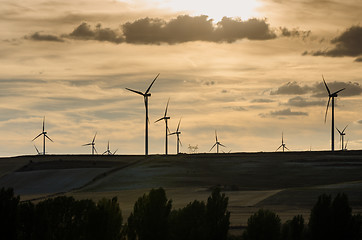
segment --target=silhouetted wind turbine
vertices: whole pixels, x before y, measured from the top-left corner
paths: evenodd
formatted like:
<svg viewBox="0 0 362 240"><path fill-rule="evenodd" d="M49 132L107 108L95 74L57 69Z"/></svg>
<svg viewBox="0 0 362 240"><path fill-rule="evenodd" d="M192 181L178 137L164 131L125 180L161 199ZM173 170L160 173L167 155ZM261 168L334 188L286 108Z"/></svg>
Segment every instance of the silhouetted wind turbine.
<svg viewBox="0 0 362 240"><path fill-rule="evenodd" d="M175 132L168 134L170 135L174 135L174 133L177 137L177 154L179 154L179 145L183 146L182 145L182 144L180 140L179 136L181 133L179 130L181 119L182 118L180 118L177 128Z"/></svg>
<svg viewBox="0 0 362 240"><path fill-rule="evenodd" d="M215 140L216 140L214 145L213 145L209 151L210 152L216 145L217 149L217 153L219 153L219 146L225 147L227 146L225 146L218 141L216 129L215 131Z"/></svg>
<svg viewBox="0 0 362 240"><path fill-rule="evenodd" d="M168 120L171 118L167 116L167 113L169 101L170 100L169 98L166 106L166 107L164 116L156 121L154 122L156 123L162 120L166 121L165 122L165 127L166 125L165 132L166 130L165 139L165 155L168 155L168 134L170 131L168 127Z"/></svg>
<svg viewBox="0 0 362 240"><path fill-rule="evenodd" d="M47 132L45 132L45 116L43 119L43 123L42 132L38 135L31 141L33 141L42 135L43 135L43 154L44 156L46 152L45 148L46 150L46 144L45 146L46 140L47 137L52 143L54 141L47 136Z"/></svg>
<svg viewBox="0 0 362 240"><path fill-rule="evenodd" d="M95 140L97 133L98 132L96 132L92 141L92 142L82 145L83 146L91 146L92 150L92 155L94 155L94 150L97 154L97 151L95 147Z"/></svg>
<svg viewBox="0 0 362 240"><path fill-rule="evenodd" d="M344 132L348 126L348 125L341 131L337 128L336 128L340 135L341 147L342 152L344 149L344 140L345 132Z"/></svg>
<svg viewBox="0 0 362 240"><path fill-rule="evenodd" d="M326 110L325 117L325 121L326 123L326 119L329 105L331 98L332 100L332 118L331 135L331 151L334 151L334 98L338 96L338 93L344 90L346 88L343 88L333 93L331 93L324 79L323 75L322 74L323 81L329 96L329 97Z"/></svg>
<svg viewBox="0 0 362 240"><path fill-rule="evenodd" d="M109 155L114 155L117 151L118 149L113 153L110 151L109 142L108 140L107 150L101 155L106 155L104 154Z"/></svg>
<svg viewBox="0 0 362 240"><path fill-rule="evenodd" d="M148 121L149 123L148 114L148 97L152 96L151 95L149 92L156 79L157 79L160 74L158 74L154 79L145 92L145 93L127 88L126 89L130 91L143 96L144 98L145 108L146 112L145 129L145 155L148 155Z"/></svg>
<svg viewBox="0 0 362 240"><path fill-rule="evenodd" d="M275 150L277 151L282 147L284 153L285 149L289 150L286 146L285 142L284 144L283 135L283 131L282 134L282 144Z"/></svg>

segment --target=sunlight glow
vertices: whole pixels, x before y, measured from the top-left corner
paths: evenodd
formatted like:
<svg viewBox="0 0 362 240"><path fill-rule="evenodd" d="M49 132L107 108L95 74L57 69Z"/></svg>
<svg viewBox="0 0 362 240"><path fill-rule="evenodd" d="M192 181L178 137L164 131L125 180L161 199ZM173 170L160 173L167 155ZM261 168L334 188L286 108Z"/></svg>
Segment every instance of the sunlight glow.
<svg viewBox="0 0 362 240"><path fill-rule="evenodd" d="M231 17L239 17L244 20L254 17L258 17L257 8L261 6L261 2L257 0L228 0L218 1L200 0L194 1L196 0L151 0L159 7L164 8L168 8L174 11L178 11L187 12L191 15L206 15L215 20L216 21L220 21L224 16Z"/></svg>

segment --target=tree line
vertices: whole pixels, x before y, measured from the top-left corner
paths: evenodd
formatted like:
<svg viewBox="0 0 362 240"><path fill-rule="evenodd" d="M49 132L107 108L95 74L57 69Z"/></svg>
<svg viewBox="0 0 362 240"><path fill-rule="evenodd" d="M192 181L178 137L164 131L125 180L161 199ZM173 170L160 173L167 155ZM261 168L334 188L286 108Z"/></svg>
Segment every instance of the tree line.
<svg viewBox="0 0 362 240"><path fill-rule="evenodd" d="M206 202L195 200L183 208L177 209L172 209L172 200L168 199L163 188L153 189L148 193L138 198L130 215L124 223L117 197L110 199L102 199L97 202L90 200L76 200L72 197L61 196L44 200L36 204L29 201L21 202L19 196L14 195L13 189L1 188L0 193L0 233L1 239L14 240L84 240L100 239L105 240L238 240L312 240L316 239L341 240L362 240L362 218L360 214L353 215L346 194L337 194L334 199L329 195L324 194L319 197L311 212L308 223L306 223L302 215L298 215L282 224L278 215L270 210L262 209L250 216L245 230L241 236L232 236L228 234L230 223L230 213L227 209L228 205L228 197L217 188L213 190Z"/></svg>

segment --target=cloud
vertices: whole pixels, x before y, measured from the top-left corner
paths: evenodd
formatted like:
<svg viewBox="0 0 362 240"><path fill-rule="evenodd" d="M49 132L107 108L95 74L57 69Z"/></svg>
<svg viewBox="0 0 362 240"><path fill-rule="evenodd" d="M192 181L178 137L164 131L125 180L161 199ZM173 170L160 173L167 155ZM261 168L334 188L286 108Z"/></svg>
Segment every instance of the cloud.
<svg viewBox="0 0 362 240"><path fill-rule="evenodd" d="M289 30L288 28L284 27L280 27L281 35L285 37L293 37L302 38L303 40L310 36L311 32L312 31L305 31L299 30L296 28Z"/></svg>
<svg viewBox="0 0 362 240"><path fill-rule="evenodd" d="M360 58L356 58L355 61L356 62L362 62L362 57L358 57Z"/></svg>
<svg viewBox="0 0 362 240"><path fill-rule="evenodd" d="M321 106L325 105L325 101L316 100L314 101L309 101L302 97L299 96L289 99L287 103L284 104L287 105L297 107L302 107L317 106Z"/></svg>
<svg viewBox="0 0 362 240"><path fill-rule="evenodd" d="M121 25L120 29L103 28L100 23L93 28L85 22L82 23L78 26L69 34L64 34L59 37L51 35L41 35L35 32L30 39L41 41L63 41L64 37L79 40L87 40L106 41L114 43L121 43L125 42L133 44L162 44L160 43L175 44L194 41L221 42L226 42L231 43L241 39L258 40L265 40L277 38L277 36L266 21L265 19L258 19L254 18L243 21L244 20L225 17L214 25L213 19L209 19L206 15L197 16L181 15L176 18L167 21L159 18L142 18L132 22L127 22Z"/></svg>
<svg viewBox="0 0 362 240"><path fill-rule="evenodd" d="M267 103L276 102L274 100L270 99L254 99L250 101L253 103Z"/></svg>
<svg viewBox="0 0 362 240"><path fill-rule="evenodd" d="M293 81L295 82L289 82L279 87L277 90L273 91L270 92L271 95L300 95L308 93L311 89L311 87L307 86L300 86L297 82Z"/></svg>
<svg viewBox="0 0 362 240"><path fill-rule="evenodd" d="M361 124L362 124L362 120L359 120L358 123Z"/></svg>
<svg viewBox="0 0 362 240"><path fill-rule="evenodd" d="M271 111L268 113L262 113L258 115L263 118L270 117L280 117L295 116L308 116L308 113L306 112L295 112L293 111L289 108L285 109L275 111Z"/></svg>
<svg viewBox="0 0 362 240"><path fill-rule="evenodd" d="M275 90L270 92L270 95L299 95L310 94L314 97L322 97L326 96L327 92L323 82L321 81L313 84L301 86L298 82L289 82L281 86ZM328 82L327 80L327 84L331 92L333 92L343 88L345 88L345 90L338 94L344 97L362 95L362 88L360 84L356 82ZM295 101L290 103L293 104L299 104ZM308 102L313 104L313 102ZM309 104L305 102L304 104ZM316 104L318 102L314 102ZM301 102L298 103L302 104ZM298 100L299 99L293 99Z"/></svg>
<svg viewBox="0 0 362 240"><path fill-rule="evenodd" d="M75 28L73 32L68 35L63 35L66 37L83 40L89 40L106 41L114 43L120 43L124 42L124 40L122 36L115 30L113 30L109 28L102 28L101 24L97 24L95 29L92 29L91 26L86 23L82 23L76 28Z"/></svg>
<svg viewBox="0 0 362 240"><path fill-rule="evenodd" d="M356 57L362 55L362 27L358 26L352 26L345 31L339 36L335 38L330 42L336 46L332 49L330 50L311 52L310 54L314 56L343 57L346 56ZM361 58L357 58L356 61L360 63L359 59Z"/></svg>
<svg viewBox="0 0 362 240"><path fill-rule="evenodd" d="M36 41L49 41L57 42L61 42L65 41L57 36L53 35L45 35L38 33L40 32L36 32L29 37L25 36L27 37L24 38L29 39Z"/></svg>
<svg viewBox="0 0 362 240"><path fill-rule="evenodd" d="M290 110L292 109L288 108L286 109L274 111L269 112L270 116L306 116L309 114L305 112L294 112Z"/></svg>

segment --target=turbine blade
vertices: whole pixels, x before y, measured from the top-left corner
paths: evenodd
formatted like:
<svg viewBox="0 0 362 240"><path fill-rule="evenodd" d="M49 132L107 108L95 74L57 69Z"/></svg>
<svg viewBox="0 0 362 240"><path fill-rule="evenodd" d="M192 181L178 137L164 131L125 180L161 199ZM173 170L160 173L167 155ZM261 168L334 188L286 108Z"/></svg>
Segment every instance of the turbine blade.
<svg viewBox="0 0 362 240"><path fill-rule="evenodd" d="M211 148L209 151L210 152L217 144L216 142Z"/></svg>
<svg viewBox="0 0 362 240"><path fill-rule="evenodd" d="M178 140L181 146L182 146L182 143L180 139L178 137Z"/></svg>
<svg viewBox="0 0 362 240"><path fill-rule="evenodd" d="M159 119L154 122L155 123L156 123L164 119L164 117L163 117Z"/></svg>
<svg viewBox="0 0 362 240"><path fill-rule="evenodd" d="M340 135L343 133L336 127L336 128Z"/></svg>
<svg viewBox="0 0 362 240"><path fill-rule="evenodd" d="M54 142L52 139L45 134L44 134L46 138L47 138L52 142Z"/></svg>
<svg viewBox="0 0 362 240"><path fill-rule="evenodd" d="M94 145L92 145L92 147L97 154L98 154L98 153Z"/></svg>
<svg viewBox="0 0 362 240"><path fill-rule="evenodd" d="M40 154L40 153L37 147L34 145L35 148L38 154Z"/></svg>
<svg viewBox="0 0 362 240"><path fill-rule="evenodd" d="M167 126L167 130L170 135L171 131L170 130Z"/></svg>
<svg viewBox="0 0 362 240"><path fill-rule="evenodd" d="M343 129L342 133L344 133L344 132L348 126L350 124L346 125L347 126Z"/></svg>
<svg viewBox="0 0 362 240"><path fill-rule="evenodd" d="M113 155L115 155L115 154L118 150L118 149L114 151Z"/></svg>
<svg viewBox="0 0 362 240"><path fill-rule="evenodd" d="M177 133L175 132L171 133L167 134L169 135L173 135Z"/></svg>
<svg viewBox="0 0 362 240"><path fill-rule="evenodd" d="M145 95L142 93L142 92L131 89L127 88L124 89L126 89L137 94L139 94L143 96Z"/></svg>
<svg viewBox="0 0 362 240"><path fill-rule="evenodd" d="M284 147L288 150L289 150L285 145Z"/></svg>
<svg viewBox="0 0 362 240"><path fill-rule="evenodd" d="M180 118L177 128L176 132L180 131L179 130L181 119L182 118Z"/></svg>
<svg viewBox="0 0 362 240"><path fill-rule="evenodd" d="M216 142L218 142L217 133L216 129L215 131L215 136Z"/></svg>
<svg viewBox="0 0 362 240"><path fill-rule="evenodd" d="M323 76L322 74L323 81L329 95L330 97L331 94L329 89L327 85Z"/></svg>
<svg viewBox="0 0 362 240"><path fill-rule="evenodd" d="M331 97L329 95L329 97L326 109L325 117L325 121L326 123L326 119L329 105Z"/></svg>
<svg viewBox="0 0 362 240"><path fill-rule="evenodd" d="M97 132L96 132L94 137L92 141L93 144L95 141L95 137L96 139Z"/></svg>
<svg viewBox="0 0 362 240"><path fill-rule="evenodd" d="M226 147L226 146L220 143L219 144L220 146L225 147Z"/></svg>
<svg viewBox="0 0 362 240"><path fill-rule="evenodd" d="M93 144L91 143L87 143L89 144L84 144L81 146L88 146Z"/></svg>
<svg viewBox="0 0 362 240"><path fill-rule="evenodd" d="M333 93L333 94L331 95L336 94L346 89L344 88L342 89L341 89Z"/></svg>
<svg viewBox="0 0 362 240"><path fill-rule="evenodd" d="M43 133L45 130L45 115L43 118Z"/></svg>
<svg viewBox="0 0 362 240"><path fill-rule="evenodd" d="M159 73L152 82L146 91L145 94L147 94L150 90L155 81L158 77L160 74L161 73Z"/></svg>
<svg viewBox="0 0 362 240"><path fill-rule="evenodd" d="M284 145L280 145L276 150L277 151Z"/></svg>
<svg viewBox="0 0 362 240"><path fill-rule="evenodd" d="M33 141L43 134L44 133L41 133L35 137L32 141Z"/></svg>
<svg viewBox="0 0 362 240"><path fill-rule="evenodd" d="M166 107L164 117L168 116L167 115L167 112L170 98L169 97Z"/></svg>

